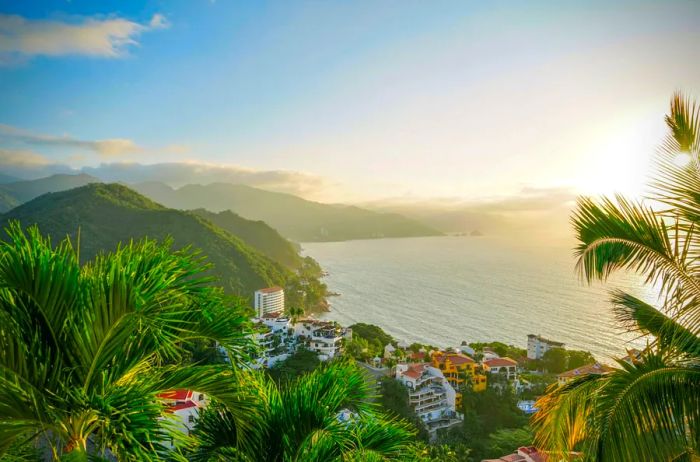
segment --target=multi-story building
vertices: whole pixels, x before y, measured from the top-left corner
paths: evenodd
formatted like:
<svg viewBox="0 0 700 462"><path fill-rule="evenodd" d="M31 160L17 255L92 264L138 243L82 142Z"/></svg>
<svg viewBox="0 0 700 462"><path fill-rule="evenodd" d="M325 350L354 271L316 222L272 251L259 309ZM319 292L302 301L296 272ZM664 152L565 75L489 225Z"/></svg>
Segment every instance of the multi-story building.
<svg viewBox="0 0 700 462"><path fill-rule="evenodd" d="M276 314L284 312L285 305L284 302L284 290L280 287L270 287L268 288L264 288L256 291L254 295L254 307L258 317L261 318L265 317L271 314Z"/></svg>
<svg viewBox="0 0 700 462"><path fill-rule="evenodd" d="M396 366L396 379L405 385L408 390L409 403L428 431L431 438L435 438L438 429L447 428L461 422L461 414L457 413L456 400L457 393L439 369L426 364L411 364L401 363Z"/></svg>
<svg viewBox="0 0 700 462"><path fill-rule="evenodd" d="M495 374L504 374L508 380L514 380L517 376L517 369L518 363L513 359L506 357L498 357L500 358L487 359L483 360L482 363L483 370L488 373Z"/></svg>
<svg viewBox="0 0 700 462"><path fill-rule="evenodd" d="M544 356L545 352L553 348L563 348L565 343L550 340L542 337L543 336L532 334L528 334L528 342L527 355L528 359L536 360L540 359Z"/></svg>
<svg viewBox="0 0 700 462"><path fill-rule="evenodd" d="M487 381L486 376L480 373L477 369L477 364L471 357L458 353L449 353L439 351L431 353L431 359L432 365L442 371L445 377L457 392L457 407L461 408L462 394L458 391L468 379L471 383L472 389L477 392L484 391L487 386Z"/></svg>
<svg viewBox="0 0 700 462"><path fill-rule="evenodd" d="M578 368L561 373L557 377L559 385L563 385L579 377L585 376L593 374L600 375L613 371L613 368L599 363L589 364Z"/></svg>
<svg viewBox="0 0 700 462"><path fill-rule="evenodd" d="M253 336L258 348L253 357L252 368L272 367L275 363L285 360L296 349L296 339L290 318L274 313L266 317L254 319L256 332Z"/></svg>
<svg viewBox="0 0 700 462"><path fill-rule="evenodd" d="M331 359L339 355L342 351L343 345L345 341L349 341L352 337L352 330L349 328L343 328L338 323L330 321L323 321L311 319L305 319L297 322L294 326L295 335L300 343L302 343L310 350L317 352L321 360Z"/></svg>

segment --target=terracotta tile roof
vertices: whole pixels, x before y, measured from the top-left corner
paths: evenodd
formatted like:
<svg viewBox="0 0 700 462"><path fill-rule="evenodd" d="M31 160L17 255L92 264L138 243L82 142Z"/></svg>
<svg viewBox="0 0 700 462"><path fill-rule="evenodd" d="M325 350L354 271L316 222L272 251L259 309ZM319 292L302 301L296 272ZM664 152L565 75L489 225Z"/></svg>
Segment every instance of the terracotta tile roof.
<svg viewBox="0 0 700 462"><path fill-rule="evenodd" d="M413 352L408 356L413 360L423 360L425 357L426 353L424 352Z"/></svg>
<svg viewBox="0 0 700 462"><path fill-rule="evenodd" d="M502 367L517 366L517 362L515 360L505 357L501 358L495 358L488 360L483 361L484 364L490 367Z"/></svg>
<svg viewBox="0 0 700 462"><path fill-rule="evenodd" d="M425 369L425 365L423 364L410 364L409 366L408 364L408 369L402 374L413 379L416 379L420 377L423 373Z"/></svg>
<svg viewBox="0 0 700 462"><path fill-rule="evenodd" d="M272 293L284 290L280 287L278 286L274 286L272 287L271 287L260 289L256 292L267 293Z"/></svg>
<svg viewBox="0 0 700 462"><path fill-rule="evenodd" d="M596 364L587 365L579 367L579 368L564 372L558 375L558 377L563 378L570 378L588 375L591 374L596 374L600 375L614 370L614 369L608 366L598 363L594 363Z"/></svg>
<svg viewBox="0 0 700 462"><path fill-rule="evenodd" d="M191 400L193 396L193 392L191 390L179 389L176 390L165 392L158 395L159 398L167 400L180 401L184 401Z"/></svg>
<svg viewBox="0 0 700 462"><path fill-rule="evenodd" d="M462 354L454 353L443 353L439 352L434 355L434 357L440 364L448 360L453 364L457 366L457 365L461 365L471 363L476 363L473 359L468 356Z"/></svg>

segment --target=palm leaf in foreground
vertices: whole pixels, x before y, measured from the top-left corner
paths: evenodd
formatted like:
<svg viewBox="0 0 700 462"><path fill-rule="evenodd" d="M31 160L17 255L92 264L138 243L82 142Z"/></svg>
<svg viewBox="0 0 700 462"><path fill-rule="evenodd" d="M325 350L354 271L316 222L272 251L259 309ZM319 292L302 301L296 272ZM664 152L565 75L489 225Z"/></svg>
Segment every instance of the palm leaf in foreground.
<svg viewBox="0 0 700 462"><path fill-rule="evenodd" d="M179 388L196 389L246 409L246 394L233 395L225 385L233 373L230 368L182 364L187 343L195 339L218 341L237 355L247 347L248 326L241 307L233 305L200 274L207 268L200 255L187 249L172 253L169 243L159 245L152 241L128 244L81 267L75 251L67 239L55 247L33 227L26 234L15 222L8 230L8 240L0 244L0 453L20 438L34 437L34 443L48 447L53 454L86 453L89 441L96 446L93 456L108 449L121 460L153 460L164 454L167 426L161 419L164 408L157 398L158 393Z"/></svg>
<svg viewBox="0 0 700 462"><path fill-rule="evenodd" d="M374 410L374 406L369 403L370 389L363 372L354 365L346 363L331 363L281 386L263 375L249 374L246 379L265 390L260 396L263 412L261 425L255 436L249 433L247 440L257 441L257 447L251 448L240 447L235 436L242 431L235 420L231 418L229 406L217 405L206 411L198 423L194 436L199 440L192 459L196 461L222 460L234 453L242 461L315 461L358 460L358 453L374 460L405 460L414 436L413 431L404 423L386 418ZM348 421L340 421L339 414L345 410L350 411L352 416Z"/></svg>

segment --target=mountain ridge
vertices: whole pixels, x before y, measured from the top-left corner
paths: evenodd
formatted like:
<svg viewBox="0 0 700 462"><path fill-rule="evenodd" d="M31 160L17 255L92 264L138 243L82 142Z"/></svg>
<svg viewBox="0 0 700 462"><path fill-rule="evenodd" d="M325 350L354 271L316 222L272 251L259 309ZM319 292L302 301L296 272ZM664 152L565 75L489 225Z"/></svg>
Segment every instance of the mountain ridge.
<svg viewBox="0 0 700 462"><path fill-rule="evenodd" d="M173 246L177 249L190 246L200 249L214 267L209 271L209 275L215 276L227 292L250 300L254 291L262 287L277 285L285 287L292 283L294 287L301 286L294 272L281 263L273 260L245 243L239 238L202 217L190 212L170 209L120 184L93 183L66 191L48 193L31 200L0 216L0 223L5 228L11 220L18 220L23 227L37 224L42 234L48 234L54 239L61 239L67 236L75 241L80 228L80 252L82 260L90 259L100 252L114 249L118 243L146 237L162 241L170 236L173 240ZM298 305L300 300L290 300Z"/></svg>

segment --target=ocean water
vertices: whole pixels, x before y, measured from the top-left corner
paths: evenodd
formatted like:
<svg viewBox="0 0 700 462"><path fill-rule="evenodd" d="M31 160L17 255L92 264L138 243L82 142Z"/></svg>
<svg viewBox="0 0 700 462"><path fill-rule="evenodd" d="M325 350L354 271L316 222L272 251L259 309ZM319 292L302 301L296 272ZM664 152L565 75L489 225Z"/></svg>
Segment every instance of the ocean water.
<svg viewBox="0 0 700 462"><path fill-rule="evenodd" d="M364 322L380 326L396 338L446 347L459 345L463 341L499 341L525 347L528 334L533 333L566 343L567 348L588 350L604 363L623 355L626 348L643 346L646 341L635 334L627 334L616 325L607 293L611 288L622 288L649 302L656 302L653 288L645 286L636 275L619 274L610 282L587 285L578 278L572 249L563 245L528 245L490 237L427 237L422 238L386 239L303 244L304 253L316 258L329 275L325 278L330 290L342 295L330 298L331 311L321 316L347 325Z"/></svg>

